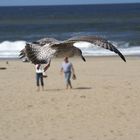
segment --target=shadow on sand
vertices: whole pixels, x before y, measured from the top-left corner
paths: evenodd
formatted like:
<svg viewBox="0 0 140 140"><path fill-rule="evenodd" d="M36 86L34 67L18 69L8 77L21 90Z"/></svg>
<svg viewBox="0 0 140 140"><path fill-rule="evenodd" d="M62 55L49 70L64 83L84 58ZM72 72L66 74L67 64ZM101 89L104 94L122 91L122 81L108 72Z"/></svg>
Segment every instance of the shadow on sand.
<svg viewBox="0 0 140 140"><path fill-rule="evenodd" d="M76 90L82 90L93 89L90 87L79 87L75 88L72 89Z"/></svg>
<svg viewBox="0 0 140 140"><path fill-rule="evenodd" d="M56 91L64 91L66 89L46 89L43 91L53 91L51 92Z"/></svg>
<svg viewBox="0 0 140 140"><path fill-rule="evenodd" d="M77 88L68 89L69 90L88 90L93 88L90 87L75 87ZM67 91L67 89L59 89L60 88L56 89L46 89L43 91L51 91L49 92L53 91L51 92L55 91L59 91L57 92L62 91Z"/></svg>

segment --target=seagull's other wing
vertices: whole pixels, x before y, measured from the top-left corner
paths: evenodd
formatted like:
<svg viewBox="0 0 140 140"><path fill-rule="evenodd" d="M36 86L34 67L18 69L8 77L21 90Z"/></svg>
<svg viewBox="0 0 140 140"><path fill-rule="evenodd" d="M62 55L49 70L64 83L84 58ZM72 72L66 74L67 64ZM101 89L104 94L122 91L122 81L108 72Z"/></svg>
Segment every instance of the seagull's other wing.
<svg viewBox="0 0 140 140"><path fill-rule="evenodd" d="M49 44L47 44L43 46L41 46L37 44L26 44L26 45L25 47L27 56L32 63L37 64L43 64L48 63L53 56L55 52L55 50L51 49Z"/></svg>
<svg viewBox="0 0 140 140"><path fill-rule="evenodd" d="M101 47L109 50L114 52L120 56L123 60L124 61L126 62L125 58L119 50L112 44L106 40L100 37L92 36L82 36L80 37L75 37L71 38L68 40L66 41L70 43L70 42L74 44L75 43L79 41L88 42Z"/></svg>

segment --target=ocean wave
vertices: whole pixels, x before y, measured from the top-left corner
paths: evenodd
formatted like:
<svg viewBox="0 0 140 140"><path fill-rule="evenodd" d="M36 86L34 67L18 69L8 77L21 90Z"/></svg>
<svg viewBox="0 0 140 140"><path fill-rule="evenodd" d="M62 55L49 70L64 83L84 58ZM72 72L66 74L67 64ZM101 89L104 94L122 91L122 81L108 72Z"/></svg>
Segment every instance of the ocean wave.
<svg viewBox="0 0 140 140"><path fill-rule="evenodd" d="M99 48L101 49L87 50L81 50L83 51L83 55L86 56L113 56L118 54L115 54L115 53L108 50L103 49ZM140 55L140 46L135 46L135 47L123 49L119 49L122 54L125 55Z"/></svg>
<svg viewBox="0 0 140 140"><path fill-rule="evenodd" d="M4 41L0 43L0 58L18 58L18 57L20 50L21 50L25 47L26 41L12 41L14 42L8 41Z"/></svg>

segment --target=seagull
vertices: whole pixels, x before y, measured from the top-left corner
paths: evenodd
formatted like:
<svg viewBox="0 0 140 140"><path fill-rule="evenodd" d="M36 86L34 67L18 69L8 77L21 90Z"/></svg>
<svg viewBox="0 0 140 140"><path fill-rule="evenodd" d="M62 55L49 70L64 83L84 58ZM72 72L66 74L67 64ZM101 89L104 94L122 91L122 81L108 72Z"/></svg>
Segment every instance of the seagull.
<svg viewBox="0 0 140 140"><path fill-rule="evenodd" d="M82 50L76 46L76 43L86 43L90 44L91 47L95 46L95 45L105 49L107 49L119 55L121 59L125 62L126 62L126 60L125 58L119 50L111 43L107 40L101 37L93 36L76 36L63 41L60 41L54 38L45 38L38 40L34 42L29 43L27 42L24 49L21 50L19 55L20 59L26 57L34 64L48 64L46 63L50 62L51 58L56 57L65 57L65 56L69 57L76 56L80 56L84 62L85 61L86 61L82 53Z"/></svg>

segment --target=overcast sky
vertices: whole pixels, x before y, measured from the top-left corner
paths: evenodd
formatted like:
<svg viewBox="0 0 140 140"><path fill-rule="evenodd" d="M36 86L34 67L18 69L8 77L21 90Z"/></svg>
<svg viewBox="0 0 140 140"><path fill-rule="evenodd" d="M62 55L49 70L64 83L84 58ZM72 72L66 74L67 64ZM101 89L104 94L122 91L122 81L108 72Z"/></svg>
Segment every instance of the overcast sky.
<svg viewBox="0 0 140 140"><path fill-rule="evenodd" d="M24 5L59 5L74 4L95 4L110 3L128 3L139 2L140 4L140 0L0 0L0 6L9 6Z"/></svg>

